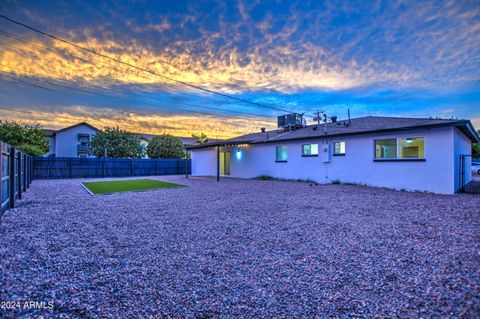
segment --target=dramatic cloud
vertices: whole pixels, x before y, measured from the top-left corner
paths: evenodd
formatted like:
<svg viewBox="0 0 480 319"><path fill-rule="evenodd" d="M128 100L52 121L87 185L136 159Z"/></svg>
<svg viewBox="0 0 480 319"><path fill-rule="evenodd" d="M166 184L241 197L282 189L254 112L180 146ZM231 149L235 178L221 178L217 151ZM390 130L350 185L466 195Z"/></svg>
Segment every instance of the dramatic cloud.
<svg viewBox="0 0 480 319"><path fill-rule="evenodd" d="M63 37L97 52L181 81L281 108L308 113L320 109L343 114L350 107L358 116L369 114L463 117L480 118L480 96L478 72L480 64L480 7L476 1L368 2L357 3L325 1L312 3L283 1L271 3L242 2L213 4L200 2L186 3L118 3L113 6L106 3L71 3L51 9L51 4L16 5L15 1L1 9L3 13ZM161 129L156 119L139 117L138 113L154 112L166 118L183 117L186 112L199 112L201 108L177 104L186 111L163 110L148 108L146 102L154 93L169 98L169 106L181 101L205 106L203 111L212 115L186 114L189 122L199 123L191 129L212 131L226 126L236 132L271 125L278 112L209 95L176 83L79 50L64 43L37 35L0 20L0 72L22 79L48 81L101 91L98 86L124 91L123 96L136 92L146 96L136 105L119 104L114 100L102 101L106 107L129 119L122 122L138 131ZM36 93L29 101L24 89L17 89L17 99L23 103L12 103L11 91L3 93L10 106L36 108L48 113L48 106L59 107L55 97L39 106ZM91 96L80 104L92 109L90 121L105 119L98 110L106 108ZM257 114L257 123L237 112ZM190 129L183 122L167 129L172 131L182 126L185 132ZM230 115L228 122L214 114ZM137 112L130 117L124 113L128 109ZM80 101L73 101L64 105L70 107ZM82 117L68 108L78 120Z"/></svg>
<svg viewBox="0 0 480 319"><path fill-rule="evenodd" d="M155 113L145 114L110 108L104 108L92 107L77 105L79 106L59 107L50 107L46 110L18 108L19 113L10 111L0 108L0 118L7 120L15 120L26 123L31 122L38 123L45 127L53 129L57 129L72 125L82 121L88 122L98 128L103 128L107 126L118 126L129 131L143 133L152 134L169 133L178 136L190 137L193 133L202 132L213 138L228 138L256 131L261 127L265 127L270 130L274 128L272 121L264 121L256 119L242 118L231 118L227 120L223 118L211 116L206 116L202 117L185 115L166 115Z"/></svg>

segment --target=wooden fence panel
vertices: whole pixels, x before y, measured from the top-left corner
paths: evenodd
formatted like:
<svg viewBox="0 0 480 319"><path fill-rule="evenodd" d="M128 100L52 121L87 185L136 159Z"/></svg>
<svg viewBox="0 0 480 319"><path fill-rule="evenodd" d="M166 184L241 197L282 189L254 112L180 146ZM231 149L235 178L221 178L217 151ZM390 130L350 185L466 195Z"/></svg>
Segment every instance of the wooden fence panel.
<svg viewBox="0 0 480 319"><path fill-rule="evenodd" d="M122 177L135 176L170 175L177 175L186 174L187 169L189 174L191 170L191 159L131 159L101 158L66 158L44 157L35 157L33 160L33 178L38 179L80 178Z"/></svg>
<svg viewBox="0 0 480 319"><path fill-rule="evenodd" d="M0 163L1 167L0 169L1 175L0 191L1 195L1 205L0 214L7 210L9 206L9 198L10 188L9 190L10 182L10 178L9 174L10 170L9 165L10 149L9 145L3 142L0 142L1 159Z"/></svg>
<svg viewBox="0 0 480 319"><path fill-rule="evenodd" d="M12 147L4 142L0 141L0 217L6 210L15 206L15 201L18 199L22 199L22 193L25 192L28 186L28 181L31 181L31 177L27 167L28 162L32 160L30 156L22 152L17 151Z"/></svg>

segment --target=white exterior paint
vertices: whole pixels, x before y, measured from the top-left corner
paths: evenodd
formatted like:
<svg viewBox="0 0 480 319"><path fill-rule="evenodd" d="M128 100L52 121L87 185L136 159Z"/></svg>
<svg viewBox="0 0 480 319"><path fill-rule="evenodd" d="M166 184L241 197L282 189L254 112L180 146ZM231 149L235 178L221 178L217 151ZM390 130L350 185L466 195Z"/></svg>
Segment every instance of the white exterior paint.
<svg viewBox="0 0 480 319"><path fill-rule="evenodd" d="M217 157L216 150L209 150L199 149L191 152L192 170L192 176L212 176L216 175L217 169Z"/></svg>
<svg viewBox="0 0 480 319"><path fill-rule="evenodd" d="M68 127L62 130L57 131L53 130L47 130L49 145L49 151L43 156L70 157L78 157L77 146L79 144L78 135L80 134L89 135L90 142L97 131L90 126L81 123L74 126ZM146 151L150 140L155 135L148 134L132 133L139 137L142 148ZM182 141L183 145L188 145L196 142L198 139L185 137L177 137ZM144 158L148 158L145 151ZM89 156L93 158L93 155Z"/></svg>
<svg viewBox="0 0 480 319"><path fill-rule="evenodd" d="M89 135L90 141L95 133L97 131L86 125L82 124L65 130L64 131L56 132L55 137L55 157L77 157L77 146L79 143L79 139L78 141L79 134L85 134Z"/></svg>
<svg viewBox="0 0 480 319"><path fill-rule="evenodd" d="M143 158L148 158L147 151L147 149L149 142L146 138L142 138L141 136L140 140L140 144L144 152L144 154Z"/></svg>
<svg viewBox="0 0 480 319"><path fill-rule="evenodd" d="M49 137L48 135L49 147L49 151L43 156L54 156L55 152L56 143L55 142L55 137L54 135L50 135Z"/></svg>
<svg viewBox="0 0 480 319"><path fill-rule="evenodd" d="M252 178L265 175L286 179L309 179L322 183L330 183L336 180L346 183L366 184L372 186L450 194L456 191L456 179L458 175L458 154L470 154L471 142L461 131L452 127L402 131L385 134L354 135L343 137L321 138L298 141L246 145L240 148L241 152L241 158L236 156L237 147L222 148L221 151L230 150L232 154L231 159L231 177ZM396 161L380 162L374 161L374 139L405 138L407 137L424 137L425 161ZM196 176L207 175L211 176L216 174L216 149L192 149L192 175ZM332 153L334 141L346 141L346 156L334 156L322 152L322 145L327 144L327 149ZM319 143L319 157L302 157L302 144L314 144ZM276 163L276 146L288 146L288 162Z"/></svg>

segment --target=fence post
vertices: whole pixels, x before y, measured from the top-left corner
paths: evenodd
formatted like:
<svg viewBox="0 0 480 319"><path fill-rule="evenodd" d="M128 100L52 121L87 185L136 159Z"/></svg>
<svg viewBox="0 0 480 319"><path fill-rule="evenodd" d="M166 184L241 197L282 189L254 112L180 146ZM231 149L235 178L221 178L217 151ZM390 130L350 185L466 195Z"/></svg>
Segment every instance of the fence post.
<svg viewBox="0 0 480 319"><path fill-rule="evenodd" d="M69 158L68 162L69 168L69 177L71 180L72 176L72 158Z"/></svg>
<svg viewBox="0 0 480 319"><path fill-rule="evenodd" d="M30 160L30 184L31 184L34 178L34 171L35 173L34 166L34 159L31 155Z"/></svg>
<svg viewBox="0 0 480 319"><path fill-rule="evenodd" d="M105 166L104 157L101 157L100 160L101 160L101 164L102 176L104 179L105 175Z"/></svg>
<svg viewBox="0 0 480 319"><path fill-rule="evenodd" d="M18 199L22 199L22 176L22 156L21 152L17 152L17 185Z"/></svg>
<svg viewBox="0 0 480 319"><path fill-rule="evenodd" d="M23 191L25 192L27 189L27 162L26 160L27 156L25 153L23 156Z"/></svg>
<svg viewBox="0 0 480 319"><path fill-rule="evenodd" d="M130 161L130 176L133 176L133 158L131 158Z"/></svg>
<svg viewBox="0 0 480 319"><path fill-rule="evenodd" d="M14 208L15 202L15 152L16 152L14 147L10 147L9 162L9 206L10 208Z"/></svg>
<svg viewBox="0 0 480 319"><path fill-rule="evenodd" d="M25 173L26 171L25 178L25 186L27 190L29 187L29 180L30 176L29 165L29 160L30 156L28 155L26 155L25 166Z"/></svg>

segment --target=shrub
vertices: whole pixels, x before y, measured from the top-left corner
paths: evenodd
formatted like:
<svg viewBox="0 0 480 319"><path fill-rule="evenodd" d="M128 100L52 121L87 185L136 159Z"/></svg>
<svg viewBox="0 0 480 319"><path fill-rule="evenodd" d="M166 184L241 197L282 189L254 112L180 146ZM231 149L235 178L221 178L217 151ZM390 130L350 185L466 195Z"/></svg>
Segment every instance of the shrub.
<svg viewBox="0 0 480 319"><path fill-rule="evenodd" d="M118 127L107 127L102 131L100 131L95 134L91 142L90 147L93 154L98 157L102 157L119 158L140 158L144 156L144 151L141 145L140 140L138 137L124 130L122 130Z"/></svg>
<svg viewBox="0 0 480 319"><path fill-rule="evenodd" d="M147 155L151 158L185 158L185 149L180 139L176 137L167 134L153 137L147 147Z"/></svg>
<svg viewBox="0 0 480 319"><path fill-rule="evenodd" d="M262 176L258 176L257 179L262 180L275 180L275 178L271 176L267 175L260 175Z"/></svg>
<svg viewBox="0 0 480 319"><path fill-rule="evenodd" d="M39 124L21 124L16 122L0 121L0 140L1 140L27 153L38 156L43 155L49 151L49 142L46 134Z"/></svg>

